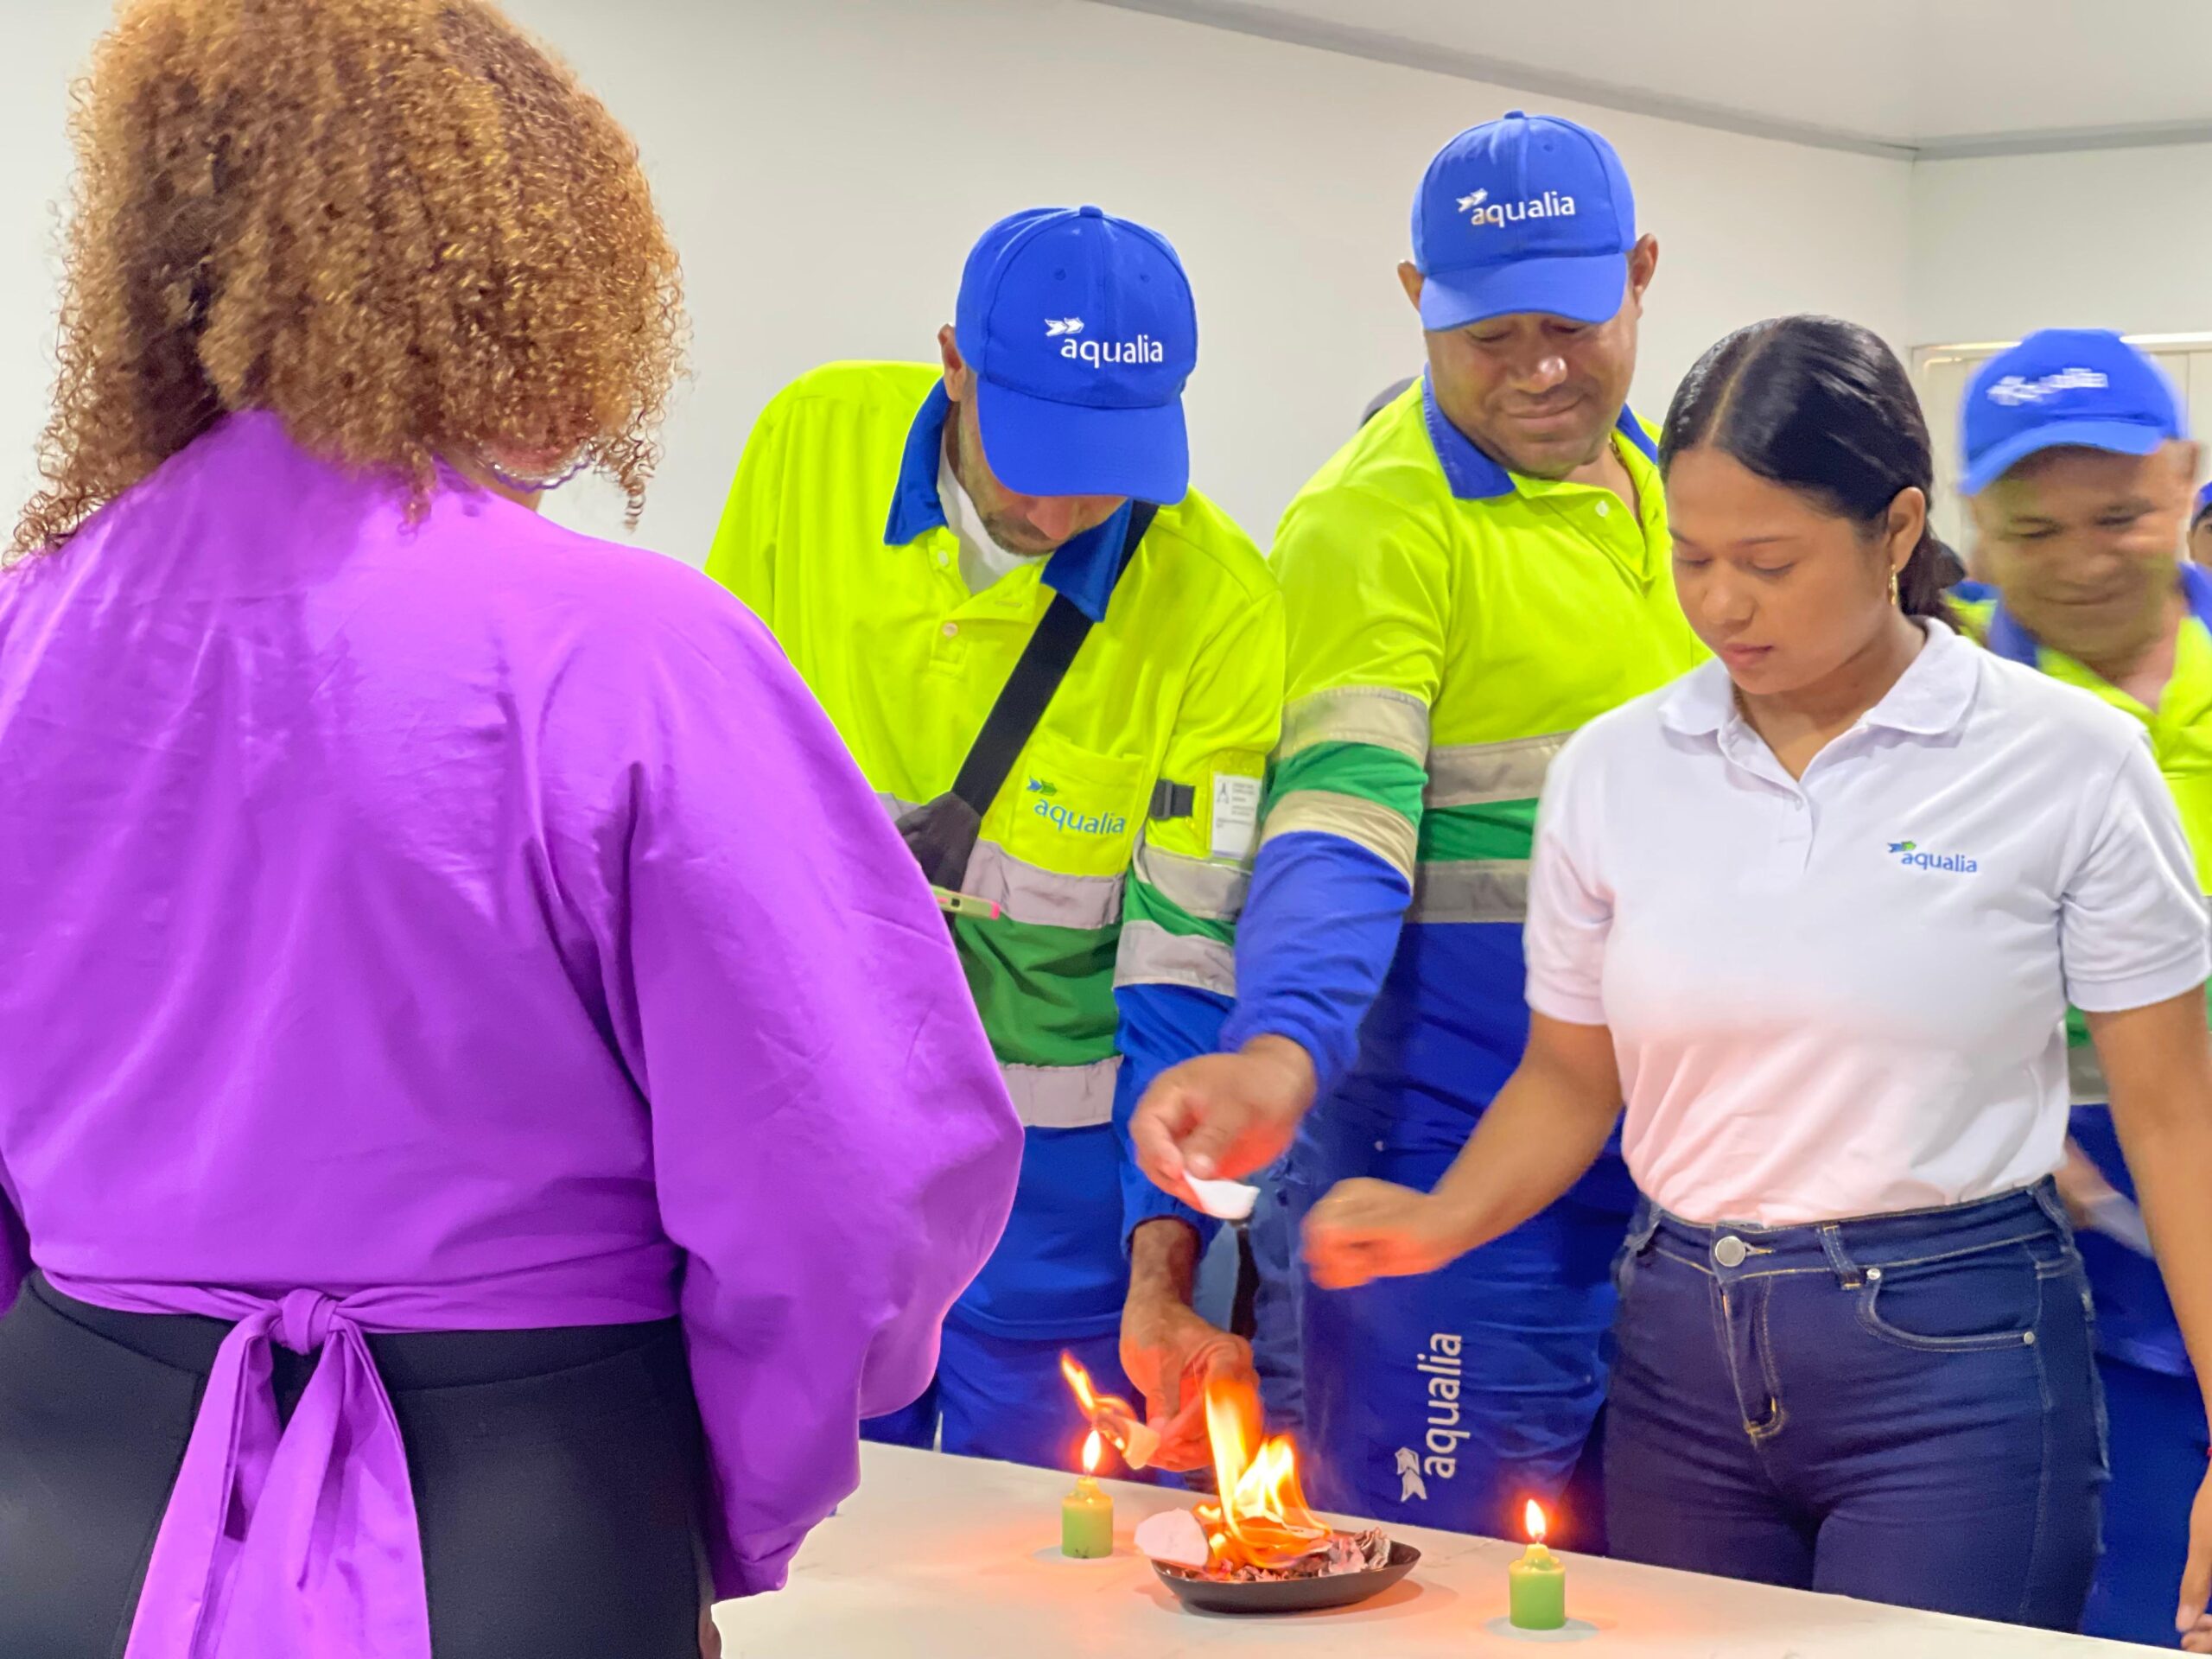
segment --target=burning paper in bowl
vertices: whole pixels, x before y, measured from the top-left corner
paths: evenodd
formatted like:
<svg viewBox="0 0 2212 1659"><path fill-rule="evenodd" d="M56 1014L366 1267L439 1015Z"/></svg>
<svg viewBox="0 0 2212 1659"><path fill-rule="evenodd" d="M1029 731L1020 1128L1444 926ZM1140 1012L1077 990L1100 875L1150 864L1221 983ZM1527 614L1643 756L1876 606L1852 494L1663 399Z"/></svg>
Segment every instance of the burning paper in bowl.
<svg viewBox="0 0 2212 1659"><path fill-rule="evenodd" d="M1188 1511L1174 1511L1149 1518L1136 1532L1137 1548L1157 1563L1218 1582L1255 1583L1307 1579L1381 1569L1393 1559L1390 1541L1379 1528L1349 1534L1335 1529L1309 1509L1299 1478L1295 1448L1287 1435L1261 1440L1259 1401L1248 1382L1217 1377L1207 1383L1205 1402L1219 1495Z"/></svg>

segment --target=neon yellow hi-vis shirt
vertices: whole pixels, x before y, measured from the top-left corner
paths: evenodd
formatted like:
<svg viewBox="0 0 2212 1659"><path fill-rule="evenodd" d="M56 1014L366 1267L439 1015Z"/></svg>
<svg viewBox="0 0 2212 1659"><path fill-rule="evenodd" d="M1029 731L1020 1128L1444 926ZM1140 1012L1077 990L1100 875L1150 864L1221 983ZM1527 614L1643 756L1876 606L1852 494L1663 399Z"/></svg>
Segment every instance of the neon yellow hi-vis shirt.
<svg viewBox="0 0 2212 1659"><path fill-rule="evenodd" d="M947 790L1053 594L1108 602L984 823L965 887L1003 906L1001 919L957 918L954 933L982 1014L1026 1124L1061 1130L1109 1122L1118 1072L1116 988L1165 985L1234 997L1233 929L1247 882L1266 760L1278 736L1283 672L1281 601L1262 558L1234 524L1196 492L1160 512L1117 584L1083 537L1045 560L1026 561L980 594L968 593L937 492L945 400L936 368L920 365L841 362L805 374L769 404L750 437L707 568L772 626L893 816ZM1211 1030L1167 1060L1211 1047ZM1122 520L1103 526L1117 552Z"/></svg>
<svg viewBox="0 0 2212 1659"><path fill-rule="evenodd" d="M1413 884L1405 936L1366 1020L1361 1052L1342 1097L1402 1122L1432 1102L1463 1117L1485 1105L1518 1060L1526 1024L1519 943L1536 806L1550 760L1584 722L1680 676L1705 655L1675 600L1663 493L1649 432L1624 414L1612 441L1635 485L1636 506L1601 486L1520 476L1497 466L1442 416L1421 379L1381 412L1304 487L1284 514L1272 556L1287 606L1289 675L1283 740L1270 785L1263 840L1315 830L1344 839L1389 863Z"/></svg>
<svg viewBox="0 0 2212 1659"><path fill-rule="evenodd" d="M2147 707L2073 658L2044 646L1979 586L1954 592L1951 601L1968 634L1995 652L2090 692L2143 723L2190 841L2201 889L2212 894L2212 575L2195 564L2183 564L2178 575L2188 607L2177 635L2173 670L2155 708ZM2068 1017L2072 1093L2075 1103L2101 1103L2109 1095L2082 1014L2069 1007Z"/></svg>

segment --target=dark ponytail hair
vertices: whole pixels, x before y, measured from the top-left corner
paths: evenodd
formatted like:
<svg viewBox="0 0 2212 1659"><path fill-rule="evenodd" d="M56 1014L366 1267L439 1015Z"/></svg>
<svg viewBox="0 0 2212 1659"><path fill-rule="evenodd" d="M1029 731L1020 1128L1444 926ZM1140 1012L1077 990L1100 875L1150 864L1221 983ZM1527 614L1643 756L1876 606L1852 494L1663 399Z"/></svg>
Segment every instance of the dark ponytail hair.
<svg viewBox="0 0 2212 1659"><path fill-rule="evenodd" d="M1683 379L1669 407L1659 448L1662 474L1682 450L1711 444L1760 477L1810 495L1871 531L1879 530L1897 493L1914 486L1933 505L1933 457L1924 416L1904 367L1881 338L1859 325L1821 316L1795 315L1758 322L1731 334L1709 349ZM1909 615L1953 620L1943 592L1963 575L1961 563L1929 527L1898 576L1900 607Z"/></svg>

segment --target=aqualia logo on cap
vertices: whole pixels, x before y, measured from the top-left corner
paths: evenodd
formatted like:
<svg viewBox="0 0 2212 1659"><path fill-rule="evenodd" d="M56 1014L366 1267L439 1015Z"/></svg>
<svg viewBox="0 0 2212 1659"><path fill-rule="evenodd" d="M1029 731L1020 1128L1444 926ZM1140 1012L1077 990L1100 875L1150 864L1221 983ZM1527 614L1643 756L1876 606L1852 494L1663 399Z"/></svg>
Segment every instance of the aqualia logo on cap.
<svg viewBox="0 0 2212 1659"><path fill-rule="evenodd" d="M2109 377L2099 371L2075 365L2031 379L2013 373L1999 378L1989 387L1986 394L1992 401L2008 406L2040 403L2065 391L2074 390L2102 390L2109 387Z"/></svg>
<svg viewBox="0 0 2212 1659"><path fill-rule="evenodd" d="M1501 227L1509 223L1526 219L1573 216L1577 211L1575 197L1548 188L1535 198L1507 203L1491 200L1489 189L1479 188L1459 199L1458 210L1469 215L1470 226L1479 229L1486 226Z"/></svg>
<svg viewBox="0 0 2212 1659"><path fill-rule="evenodd" d="M1046 318L1046 337L1060 339L1059 356L1097 368L1108 365L1149 365L1164 363L1166 354L1163 342L1141 331L1130 340L1077 339L1084 334L1085 325L1080 317Z"/></svg>

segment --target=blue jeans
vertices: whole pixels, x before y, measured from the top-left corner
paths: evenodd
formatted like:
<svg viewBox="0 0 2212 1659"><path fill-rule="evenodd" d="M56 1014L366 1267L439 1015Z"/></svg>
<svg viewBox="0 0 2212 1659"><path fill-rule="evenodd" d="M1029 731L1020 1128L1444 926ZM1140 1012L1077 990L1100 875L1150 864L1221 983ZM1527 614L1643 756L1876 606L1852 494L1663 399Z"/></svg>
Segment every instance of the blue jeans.
<svg viewBox="0 0 2212 1659"><path fill-rule="evenodd" d="M1769 1230L1694 1225L1648 1208L1631 1232L1618 1269L1622 1301L1605 1455L1609 1530L1615 1555L1655 1565L2069 1631L2078 1624L2096 1561L2106 1461L2087 1280L2053 1189L2037 1189L1943 1210Z"/></svg>

